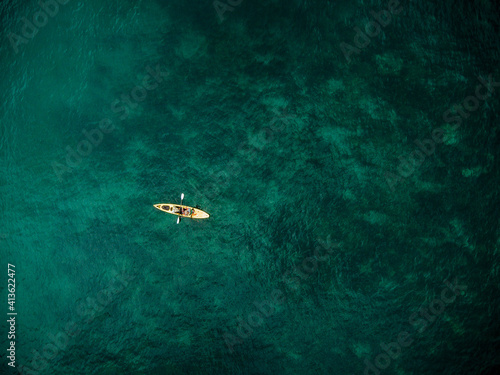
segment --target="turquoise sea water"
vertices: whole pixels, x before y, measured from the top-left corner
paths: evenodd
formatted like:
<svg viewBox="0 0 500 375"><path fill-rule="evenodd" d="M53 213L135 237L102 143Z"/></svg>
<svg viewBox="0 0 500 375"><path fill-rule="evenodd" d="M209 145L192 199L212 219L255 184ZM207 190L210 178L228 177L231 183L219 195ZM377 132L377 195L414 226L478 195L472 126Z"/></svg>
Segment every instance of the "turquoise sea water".
<svg viewBox="0 0 500 375"><path fill-rule="evenodd" d="M0 224L2 344L0 374L332 374L399 375L422 374L499 374L499 278L500 87L498 6L493 2L348 1L336 2L278 1L259 2L90 1L44 2L6 0L0 6L2 26L0 96ZM154 209L153 203L179 203L183 192L185 205L198 206L212 215L206 221L185 219L176 226L175 217ZM15 281L15 292L8 282L8 264ZM14 341L15 358L8 358Z"/></svg>

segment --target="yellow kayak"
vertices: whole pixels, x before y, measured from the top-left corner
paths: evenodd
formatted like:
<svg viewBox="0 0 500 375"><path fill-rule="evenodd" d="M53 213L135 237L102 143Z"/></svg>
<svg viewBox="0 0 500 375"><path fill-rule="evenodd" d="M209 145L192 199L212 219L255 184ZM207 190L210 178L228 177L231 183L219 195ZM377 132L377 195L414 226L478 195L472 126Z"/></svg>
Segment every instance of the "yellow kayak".
<svg viewBox="0 0 500 375"><path fill-rule="evenodd" d="M204 211L199 209L184 205L165 203L167 204L155 204L154 207L162 211L185 218L202 219L208 218L210 215Z"/></svg>

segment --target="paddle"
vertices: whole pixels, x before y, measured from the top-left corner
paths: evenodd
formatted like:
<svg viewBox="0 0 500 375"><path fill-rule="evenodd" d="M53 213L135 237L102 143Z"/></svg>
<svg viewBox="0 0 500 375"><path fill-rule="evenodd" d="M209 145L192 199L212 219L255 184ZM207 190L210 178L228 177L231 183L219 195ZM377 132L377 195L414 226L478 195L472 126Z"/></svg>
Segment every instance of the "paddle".
<svg viewBox="0 0 500 375"><path fill-rule="evenodd" d="M184 193L182 193L181 196L181 206L184 198ZM177 224L178 224L180 223L181 219L180 215L179 217L178 215ZM182 208L181 209L182 211Z"/></svg>

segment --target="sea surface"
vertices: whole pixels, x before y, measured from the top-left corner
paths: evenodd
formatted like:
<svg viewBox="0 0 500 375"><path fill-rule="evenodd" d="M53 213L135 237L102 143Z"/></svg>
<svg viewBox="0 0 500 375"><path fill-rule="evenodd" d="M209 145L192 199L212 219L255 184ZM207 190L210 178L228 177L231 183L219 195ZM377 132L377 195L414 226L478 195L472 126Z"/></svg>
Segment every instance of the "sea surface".
<svg viewBox="0 0 500 375"><path fill-rule="evenodd" d="M355 375L500 374L500 291L500 122L500 10L496 1L363 1L247 0L191 1L5 0L0 5L0 238L1 374L152 374L156 375L321 374ZM201 207L211 218L182 220L153 208L156 203L179 203L184 193L183 204Z"/></svg>

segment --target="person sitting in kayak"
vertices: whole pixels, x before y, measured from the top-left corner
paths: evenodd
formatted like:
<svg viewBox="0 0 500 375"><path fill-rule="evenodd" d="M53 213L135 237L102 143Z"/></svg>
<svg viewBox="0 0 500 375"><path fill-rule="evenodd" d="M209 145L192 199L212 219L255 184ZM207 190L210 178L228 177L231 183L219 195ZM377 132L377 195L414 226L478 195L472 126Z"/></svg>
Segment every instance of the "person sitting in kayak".
<svg viewBox="0 0 500 375"><path fill-rule="evenodd" d="M183 215L188 216L191 214L191 210L188 208L184 208L183 211Z"/></svg>

